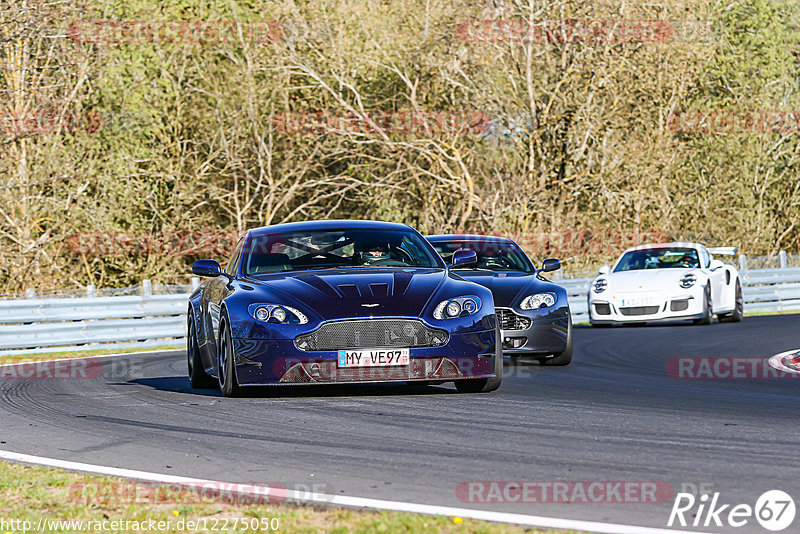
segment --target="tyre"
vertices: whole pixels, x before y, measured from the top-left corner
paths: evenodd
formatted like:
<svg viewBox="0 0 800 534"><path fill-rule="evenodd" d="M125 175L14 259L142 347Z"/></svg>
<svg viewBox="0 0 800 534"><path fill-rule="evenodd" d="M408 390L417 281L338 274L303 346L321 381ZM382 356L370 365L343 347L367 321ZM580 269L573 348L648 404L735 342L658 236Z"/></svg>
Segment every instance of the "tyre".
<svg viewBox="0 0 800 534"><path fill-rule="evenodd" d="M207 389L214 388L218 383L205 372L200 355L195 329L194 322L190 311L188 317L187 354L188 375L191 386L196 389Z"/></svg>
<svg viewBox="0 0 800 534"><path fill-rule="evenodd" d="M565 366L571 364L573 353L573 335L571 317L569 323L567 341L566 346L564 351L555 355L552 357L540 360L541 365L546 366Z"/></svg>
<svg viewBox="0 0 800 534"><path fill-rule="evenodd" d="M740 282L737 278L735 289L735 306L734 311L724 315L718 316L720 322L740 322L743 318L743 296Z"/></svg>
<svg viewBox="0 0 800 534"><path fill-rule="evenodd" d="M225 397L234 397L238 395L240 391L235 369L235 361L231 332L227 320L222 320L220 324L218 350L218 380L220 390Z"/></svg>
<svg viewBox="0 0 800 534"><path fill-rule="evenodd" d="M705 290L704 297L704 317L694 320L694 324L701 325L708 325L712 324L713 318L713 307L710 282L708 283Z"/></svg>
<svg viewBox="0 0 800 534"><path fill-rule="evenodd" d="M500 387L502 381L503 369L503 359L501 333L498 322L496 326L495 357L494 368L495 374L494 378L459 380L454 381L456 388L459 393L482 393L494 391Z"/></svg>

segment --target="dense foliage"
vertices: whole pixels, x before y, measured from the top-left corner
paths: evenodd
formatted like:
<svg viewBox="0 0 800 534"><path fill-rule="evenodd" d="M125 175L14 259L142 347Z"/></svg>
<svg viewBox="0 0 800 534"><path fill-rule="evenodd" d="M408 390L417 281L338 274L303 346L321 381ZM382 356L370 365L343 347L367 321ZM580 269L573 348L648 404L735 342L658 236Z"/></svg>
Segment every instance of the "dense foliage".
<svg viewBox="0 0 800 534"><path fill-rule="evenodd" d="M186 282L188 262L203 256L223 256L237 234L247 227L313 218L366 218L408 222L424 232L493 232L519 236L537 262L547 253L581 264L614 254L622 246L654 235L737 246L753 255L800 247L800 3L765 0L679 0L662 3L561 0L428 1L390 0L184 0L168 3L151 0L3 0L0 21L0 294L63 285L129 285L143 278Z"/></svg>

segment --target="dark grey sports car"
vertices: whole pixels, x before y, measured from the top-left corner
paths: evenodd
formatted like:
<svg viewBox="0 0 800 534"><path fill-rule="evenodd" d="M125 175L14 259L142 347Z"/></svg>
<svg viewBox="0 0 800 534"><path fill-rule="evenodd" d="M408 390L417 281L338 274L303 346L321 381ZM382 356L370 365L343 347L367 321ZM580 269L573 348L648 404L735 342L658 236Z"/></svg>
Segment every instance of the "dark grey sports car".
<svg viewBox="0 0 800 534"><path fill-rule="evenodd" d="M481 284L491 290L502 332L503 354L515 358L537 359L542 365L555 366L567 365L571 362L573 349L571 318L566 290L542 277L541 273L560 270L560 261L555 259L545 259L541 269L537 270L525 252L511 239L476 235L435 235L426 238L449 265L455 251L462 249L471 250L477 254L477 264L450 270L469 280Z"/></svg>

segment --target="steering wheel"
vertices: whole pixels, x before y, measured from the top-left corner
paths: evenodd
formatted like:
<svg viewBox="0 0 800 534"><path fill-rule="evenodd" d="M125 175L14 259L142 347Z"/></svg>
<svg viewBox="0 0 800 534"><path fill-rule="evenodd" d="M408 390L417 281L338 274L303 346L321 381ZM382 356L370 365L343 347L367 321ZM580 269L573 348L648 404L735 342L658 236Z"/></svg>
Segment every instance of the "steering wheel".
<svg viewBox="0 0 800 534"><path fill-rule="evenodd" d="M397 255L402 257L402 261L408 265L413 265L415 262L413 256L407 251L400 247L392 247L391 251L396 253Z"/></svg>
<svg viewBox="0 0 800 534"><path fill-rule="evenodd" d="M508 269L512 267L510 263L506 258L500 257L494 257L486 260L485 265L488 267L496 267L502 269Z"/></svg>

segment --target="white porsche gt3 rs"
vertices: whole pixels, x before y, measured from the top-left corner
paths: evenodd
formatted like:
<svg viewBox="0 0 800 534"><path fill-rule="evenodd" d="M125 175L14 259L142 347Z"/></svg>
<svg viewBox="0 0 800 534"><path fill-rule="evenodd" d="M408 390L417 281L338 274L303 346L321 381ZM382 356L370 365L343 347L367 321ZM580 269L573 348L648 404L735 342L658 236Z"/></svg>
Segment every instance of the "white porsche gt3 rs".
<svg viewBox="0 0 800 534"><path fill-rule="evenodd" d="M591 326L607 326L619 323L642 323L654 321L692 320L697 324L711 324L714 313L722 322L739 322L743 316L743 302L740 276L734 267L712 257L712 254L733 255L737 252L733 247L708 248L698 243L667 243L643 245L626 249L611 269L608 265L603 266L590 286L588 301Z"/></svg>

